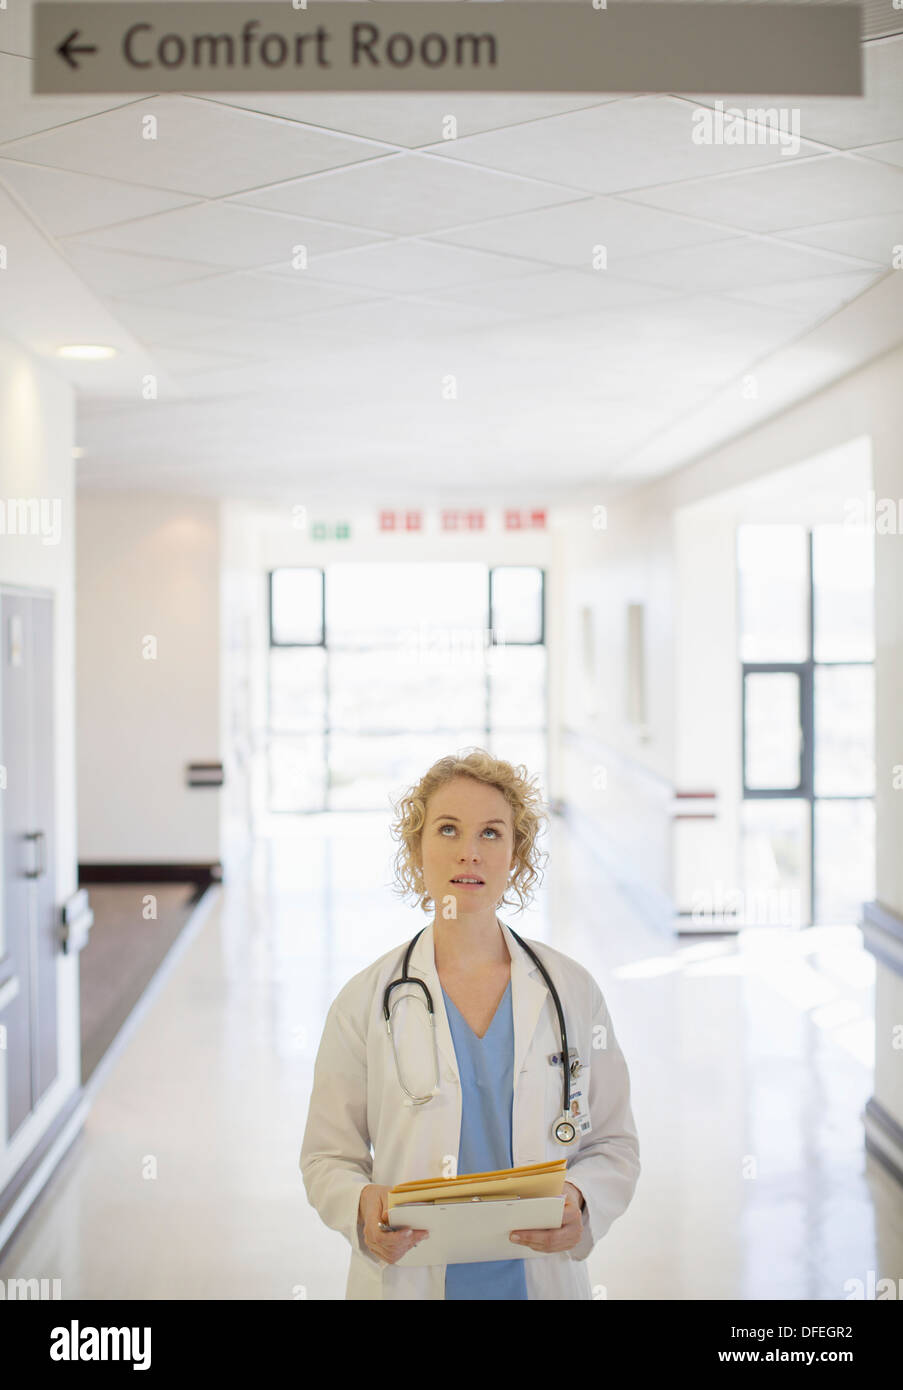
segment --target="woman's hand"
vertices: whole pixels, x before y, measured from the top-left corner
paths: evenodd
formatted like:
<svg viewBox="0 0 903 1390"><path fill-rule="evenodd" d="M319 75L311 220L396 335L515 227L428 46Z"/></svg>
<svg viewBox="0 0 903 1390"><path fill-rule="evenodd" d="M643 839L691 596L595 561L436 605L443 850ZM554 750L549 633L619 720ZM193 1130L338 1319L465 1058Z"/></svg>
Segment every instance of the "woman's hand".
<svg viewBox="0 0 903 1390"><path fill-rule="evenodd" d="M387 1195L390 1187L372 1184L362 1187L359 1203L359 1217L364 1223L363 1239L369 1250L378 1258L389 1264L394 1264L411 1248L429 1235L428 1231L407 1227L401 1227L387 1232L379 1229L379 1223L388 1224Z"/></svg>
<svg viewBox="0 0 903 1390"><path fill-rule="evenodd" d="M563 1188L565 1200L561 1227L546 1229L523 1229L511 1231L509 1239L513 1242L527 1245L534 1250L549 1253L562 1252L572 1248L579 1243L583 1232L583 1218L580 1203L583 1196L574 1185L566 1182Z"/></svg>

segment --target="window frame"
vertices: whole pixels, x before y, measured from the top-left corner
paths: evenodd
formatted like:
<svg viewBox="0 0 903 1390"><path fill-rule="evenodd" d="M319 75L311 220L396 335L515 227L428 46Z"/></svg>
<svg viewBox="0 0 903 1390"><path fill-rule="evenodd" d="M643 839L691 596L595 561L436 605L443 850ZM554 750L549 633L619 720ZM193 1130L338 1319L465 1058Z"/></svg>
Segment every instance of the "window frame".
<svg viewBox="0 0 903 1390"><path fill-rule="evenodd" d="M331 688L331 649L327 628L327 567L323 565L281 565L267 571L268 637L266 690L266 815L317 814L335 809L330 803L330 739L335 734L353 733L365 737L395 737L412 731L405 729L344 729L332 724L330 698ZM546 629L547 571L545 564L487 564L486 589L486 628L489 647L528 646L543 647L546 653L542 723L537 727L517 731L548 736L549 680ZM314 733L276 731L271 728L272 690L273 671L270 657L273 650L320 647L325 650L323 694L325 715L322 729ZM274 740L314 737L322 739L323 757L322 803L317 807L280 810L273 809L270 760ZM320 637L316 642L285 642L275 640L273 593L275 572L288 569L301 569L319 572L320 578ZM526 568L538 572L540 581L539 602L539 638L531 641L498 642L494 622L493 576L496 570ZM491 674L488 660L484 668L483 693L483 726L481 731L488 741L495 733L504 732L505 726L493 722L491 716ZM377 643L357 642L340 646L343 652L390 650ZM456 735L457 727L434 726L422 733Z"/></svg>
<svg viewBox="0 0 903 1390"><path fill-rule="evenodd" d="M799 662L782 661L770 662L740 661L741 701L741 800L793 799L806 801L808 816L808 927L819 919L816 898L818 843L816 832L816 806L818 802L865 800L875 802L875 793L815 794L815 674L817 668L860 666L874 666L876 658L816 661L814 655L815 586L813 556L814 548L812 524L806 524L807 656ZM799 674L801 748L800 753L800 784L795 788L750 788L747 783L746 684L748 673L786 672ZM739 568L737 563L738 587L738 646L740 637Z"/></svg>

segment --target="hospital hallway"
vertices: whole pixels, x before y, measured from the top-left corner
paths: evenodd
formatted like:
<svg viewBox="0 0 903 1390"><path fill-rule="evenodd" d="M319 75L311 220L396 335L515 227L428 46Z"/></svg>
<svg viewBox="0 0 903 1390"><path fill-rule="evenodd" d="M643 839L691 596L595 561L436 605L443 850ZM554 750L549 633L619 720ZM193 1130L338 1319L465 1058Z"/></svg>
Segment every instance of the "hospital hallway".
<svg viewBox="0 0 903 1390"><path fill-rule="evenodd" d="M91 1359L104 1336L160 1332L158 1369L175 1373L180 1327L222 1356L253 1342L273 1303L616 1301L652 1372L694 1350L687 1376L752 1349L774 1359L879 1361L882 1302L903 1299L903 3L701 0L371 0L263 3L169 0L136 20L132 4L0 0L0 1304L16 1302L30 1361Z"/></svg>
<svg viewBox="0 0 903 1390"><path fill-rule="evenodd" d="M230 867L228 888L212 888L92 1090L86 1123L0 1263L0 1278L53 1272L71 1299L284 1299L344 1297L346 1241L323 1225L300 1191L298 1156L321 1017L345 980L424 924L417 912L393 907L383 887L390 869L388 841L380 816L337 814L309 819L257 843L252 856ZM903 1262L903 1225L895 1183L879 1163L863 1158L856 1121L870 1088L868 1030L872 974L856 928L813 929L805 938L778 928L726 942L663 943L561 819L556 818L551 850L553 870L527 927L511 913L502 921L583 961L602 985L630 1070L644 1171L627 1221L620 1221L590 1257L590 1281L613 1299L843 1299L846 1280ZM744 1157L758 1155L755 1178L744 1176ZM154 1182L141 1179L149 1154L157 1164Z"/></svg>

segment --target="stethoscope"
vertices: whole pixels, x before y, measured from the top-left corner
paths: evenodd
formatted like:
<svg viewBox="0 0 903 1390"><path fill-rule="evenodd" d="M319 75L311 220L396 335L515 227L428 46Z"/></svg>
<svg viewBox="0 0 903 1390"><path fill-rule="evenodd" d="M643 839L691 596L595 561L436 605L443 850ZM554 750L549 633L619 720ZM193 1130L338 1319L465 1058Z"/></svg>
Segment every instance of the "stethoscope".
<svg viewBox="0 0 903 1390"><path fill-rule="evenodd" d="M390 983L384 991L383 1008L387 1029L391 1042L399 1084L412 1105L426 1104L438 1092L440 1079L435 1016L430 992L424 981L408 977L408 965L413 948L425 927L411 941L405 953L401 978ZM430 1093L422 1097L413 1096L402 1080L388 1002L392 990L401 984L414 984L422 987L425 997L432 1034L436 1081ZM532 959L541 972L554 1002L558 1017L562 1047L561 1056L563 1083L563 1111L552 1127L552 1138L561 1146L571 1145L577 1137L577 1130L569 1116L570 1096L570 1063L564 1015L558 994L542 963L531 948L509 927L512 936ZM399 1000L393 1006L393 1010L398 1007Z"/></svg>

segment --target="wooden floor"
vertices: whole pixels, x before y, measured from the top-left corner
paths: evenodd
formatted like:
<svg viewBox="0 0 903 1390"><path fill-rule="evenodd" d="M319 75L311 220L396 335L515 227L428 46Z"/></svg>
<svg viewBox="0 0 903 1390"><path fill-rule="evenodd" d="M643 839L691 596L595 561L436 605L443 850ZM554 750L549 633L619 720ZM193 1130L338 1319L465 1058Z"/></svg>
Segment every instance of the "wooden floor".
<svg viewBox="0 0 903 1390"><path fill-rule="evenodd" d="M193 884L151 883L86 885L94 918L88 944L80 954L81 1060L83 1084L90 1077L190 917L197 895Z"/></svg>

